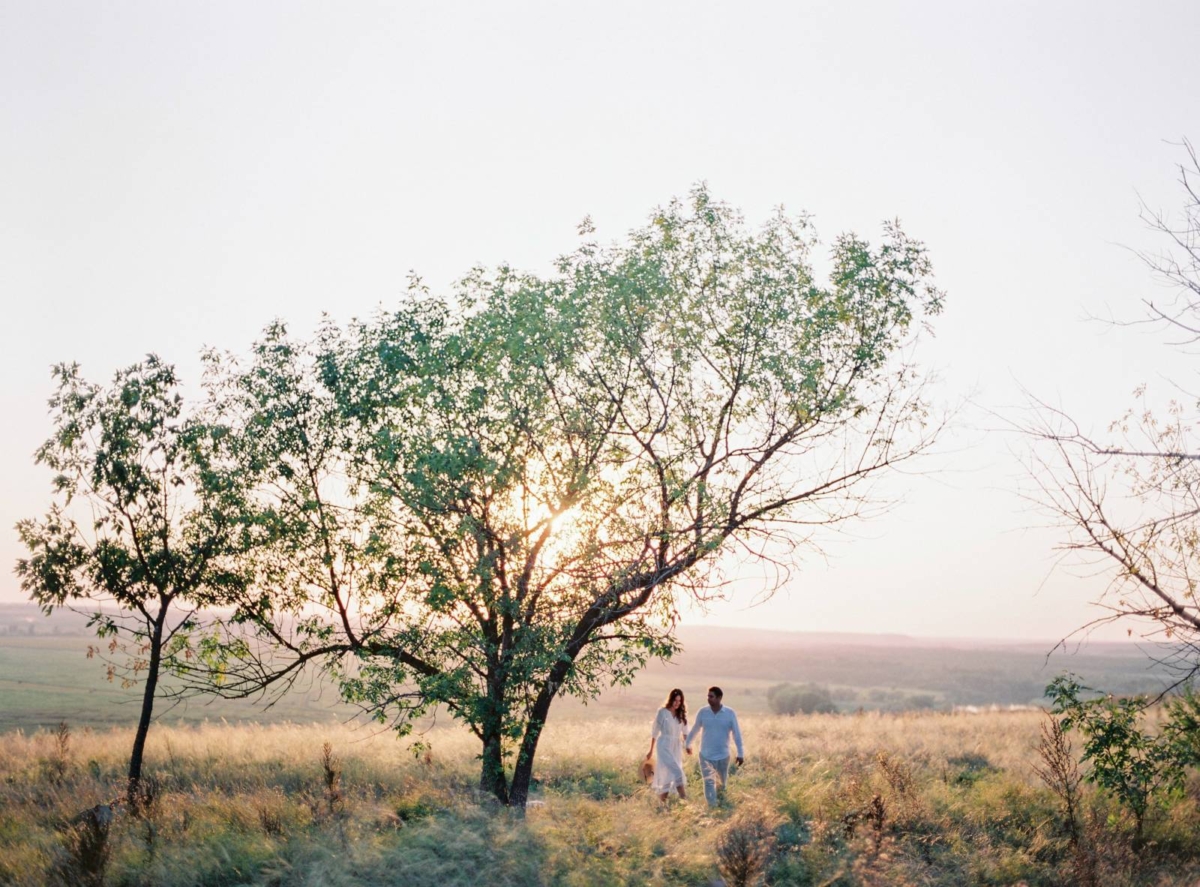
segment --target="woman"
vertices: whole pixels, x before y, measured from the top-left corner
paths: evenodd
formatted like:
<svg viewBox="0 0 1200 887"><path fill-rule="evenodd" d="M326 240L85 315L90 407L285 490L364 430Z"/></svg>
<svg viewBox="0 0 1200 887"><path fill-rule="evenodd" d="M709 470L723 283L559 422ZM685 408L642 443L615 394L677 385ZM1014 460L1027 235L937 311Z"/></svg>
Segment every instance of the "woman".
<svg viewBox="0 0 1200 887"><path fill-rule="evenodd" d="M683 766L684 738L687 722L687 711L682 689L672 689L664 706L657 713L652 730L651 744L646 759L650 760L657 746L658 750L652 788L659 796L660 801L665 805L672 790L676 790L680 798L686 800L686 778Z"/></svg>

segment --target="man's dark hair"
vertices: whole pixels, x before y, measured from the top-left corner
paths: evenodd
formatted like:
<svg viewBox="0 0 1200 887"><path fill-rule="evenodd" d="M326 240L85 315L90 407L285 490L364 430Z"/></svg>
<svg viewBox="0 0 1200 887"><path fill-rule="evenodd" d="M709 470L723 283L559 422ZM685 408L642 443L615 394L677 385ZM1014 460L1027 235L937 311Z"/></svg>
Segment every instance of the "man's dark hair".
<svg viewBox="0 0 1200 887"><path fill-rule="evenodd" d="M708 693L715 695L719 698L723 698L723 692L720 687L714 686L709 688Z"/></svg>

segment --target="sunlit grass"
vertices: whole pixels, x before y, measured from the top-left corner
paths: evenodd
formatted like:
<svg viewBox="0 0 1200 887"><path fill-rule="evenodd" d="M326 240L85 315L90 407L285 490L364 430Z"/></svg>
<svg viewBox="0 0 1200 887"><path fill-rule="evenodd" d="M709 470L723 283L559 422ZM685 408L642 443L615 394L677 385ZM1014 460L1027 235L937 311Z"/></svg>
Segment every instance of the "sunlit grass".
<svg viewBox="0 0 1200 887"><path fill-rule="evenodd" d="M717 840L756 820L770 837L768 884L1071 884L1073 868L1055 799L1032 774L1040 714L1021 712L977 715L839 715L743 718L748 764L731 777L727 806L708 811L696 773L690 774L690 801L662 808L638 778L637 765L648 744L649 718L552 723L539 754L534 801L525 819L498 808L477 790L477 749L469 734L443 725L421 737L431 750L416 756L390 733L347 725L155 727L146 756L158 790L145 818L119 814L111 830L108 885L514 885L711 884L718 876ZM0 884L82 883L66 827L81 811L119 796L130 739L129 730L72 734L64 767L52 732L0 734ZM1200 878L1196 783L1188 796L1171 799L1149 824L1153 853L1131 854L1127 824L1116 807L1094 793L1086 797L1086 817L1105 884L1184 884ZM323 744L330 744L333 791L322 763ZM863 812L882 810L881 829Z"/></svg>

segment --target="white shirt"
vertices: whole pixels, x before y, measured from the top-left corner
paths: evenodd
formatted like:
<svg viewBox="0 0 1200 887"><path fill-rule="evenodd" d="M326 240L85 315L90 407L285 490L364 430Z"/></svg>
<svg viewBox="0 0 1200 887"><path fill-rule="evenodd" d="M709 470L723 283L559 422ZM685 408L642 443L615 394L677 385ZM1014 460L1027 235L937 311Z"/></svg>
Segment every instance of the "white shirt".
<svg viewBox="0 0 1200 887"><path fill-rule="evenodd" d="M739 759L744 757L742 737L735 712L727 706L723 706L715 713L710 706L706 706L698 712L695 723L686 738L686 746L691 747L696 733L703 731L700 750L700 756L709 760L718 760L729 757L729 738L732 734Z"/></svg>

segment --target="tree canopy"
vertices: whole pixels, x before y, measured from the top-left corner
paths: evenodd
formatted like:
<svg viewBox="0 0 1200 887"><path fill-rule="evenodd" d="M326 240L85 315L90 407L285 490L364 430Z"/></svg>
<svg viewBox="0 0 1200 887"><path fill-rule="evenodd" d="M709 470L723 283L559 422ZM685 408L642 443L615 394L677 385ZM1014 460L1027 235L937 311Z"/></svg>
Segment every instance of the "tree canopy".
<svg viewBox="0 0 1200 887"><path fill-rule="evenodd" d="M245 550L238 524L227 517L234 509L220 499L236 491L209 461L203 433L187 419L174 368L152 355L118 372L108 386L87 382L76 363L54 367L57 390L50 402L54 431L37 452L37 461L52 470L55 499L45 518L20 521L17 530L30 555L16 564L23 589L49 613L54 607L88 608L100 638L109 638L109 675L133 683L133 676L144 675L142 706L129 767L129 798L136 803L145 743L163 671L186 652L194 612L234 594L242 585L232 553Z"/></svg>
<svg viewBox="0 0 1200 887"><path fill-rule="evenodd" d="M417 280L397 308L343 328L328 323L311 341L296 341L277 323L245 360L215 352L208 356L209 432L246 505L236 518L256 540L240 560L254 580L226 631L209 638L203 658L227 694L285 685L308 662L320 663L338 678L343 694L403 730L433 705L443 706L475 733L482 745L481 787L506 803L525 805L537 743L553 700L562 693L588 697L612 682L628 681L652 657L670 657L680 596L719 594L713 571L731 546L759 557L861 514L873 477L924 450L937 430L904 349L922 321L942 308L924 248L890 223L877 247L849 234L833 242L831 281L818 285L809 262L815 239L806 219L778 213L756 231L701 187L686 201L673 201L618 245L601 246L584 226L581 245L543 276L503 267L471 272L448 298L431 295Z"/></svg>

